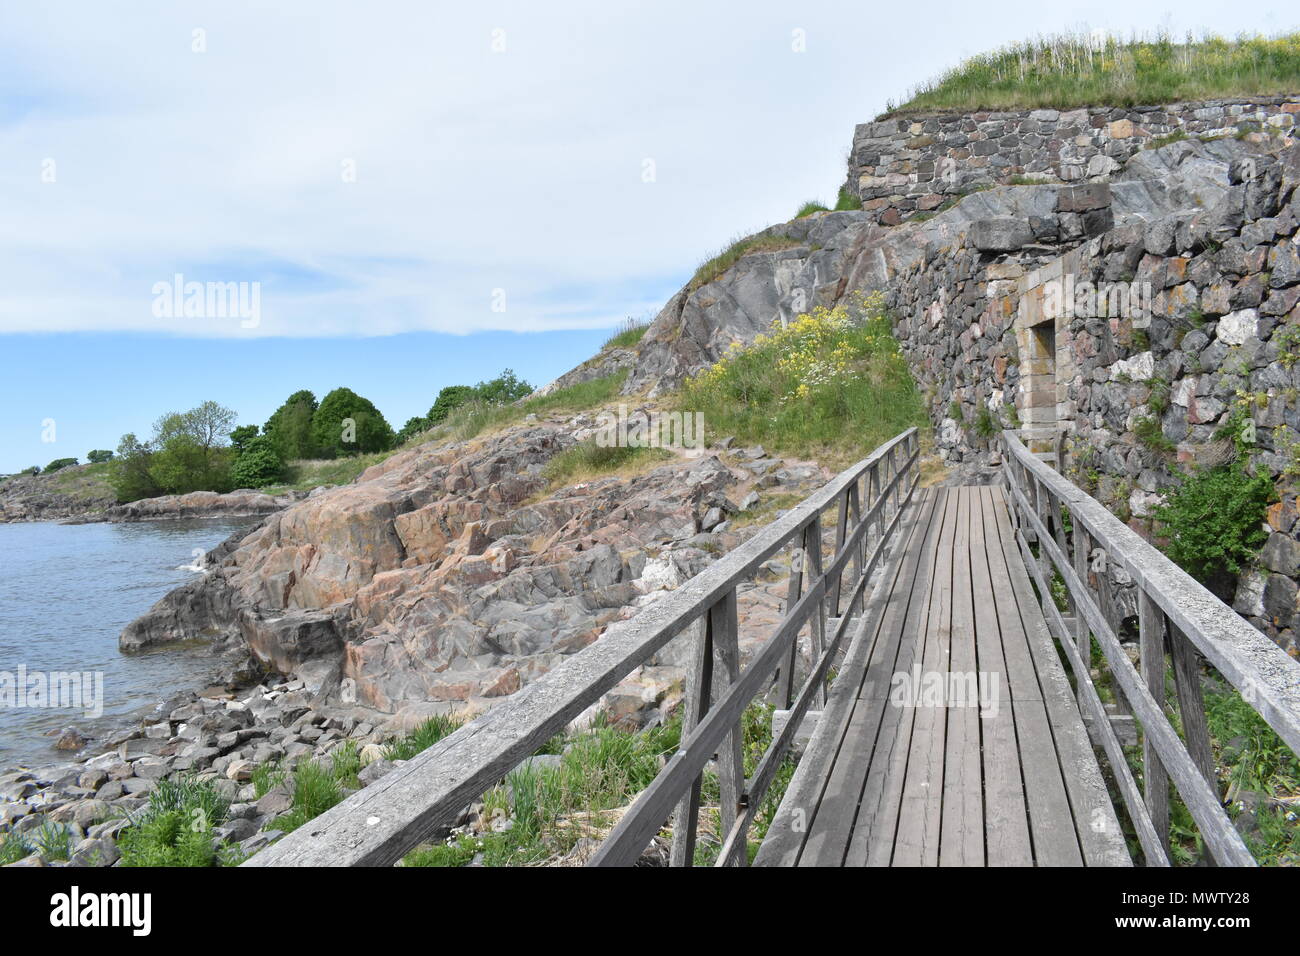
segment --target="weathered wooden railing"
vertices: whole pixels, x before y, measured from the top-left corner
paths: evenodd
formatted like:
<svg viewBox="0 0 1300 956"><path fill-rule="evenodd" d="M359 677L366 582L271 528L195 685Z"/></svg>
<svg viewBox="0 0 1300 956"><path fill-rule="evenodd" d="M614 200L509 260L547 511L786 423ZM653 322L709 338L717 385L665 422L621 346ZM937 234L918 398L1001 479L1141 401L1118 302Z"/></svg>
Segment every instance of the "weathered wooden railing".
<svg viewBox="0 0 1300 956"><path fill-rule="evenodd" d="M600 847L592 863L632 864L678 807L671 857L673 864L692 865L701 778L705 765L717 755L725 840L719 864L746 863L746 832L812 701L823 700L829 668L917 482L919 439L913 428L886 443L699 574L625 622L611 626L600 639L509 699L250 859L244 866L341 865L387 865L435 833L629 674L693 625L699 625L694 667L689 677L681 747ZM789 545L795 550L784 618L742 673L738 644L737 587L753 576L763 563ZM792 711L750 779L744 779L739 724L747 703L771 686L775 675L780 702ZM811 666L796 693L799 634L806 624L810 631ZM822 514L837 508L834 555L823 561Z"/></svg>
<svg viewBox="0 0 1300 956"><path fill-rule="evenodd" d="M1029 452L1012 431L1003 432L1006 460L1003 474L1013 506L1019 548L1042 597L1043 613L1069 661L1081 710L1096 729L1147 865L1169 866L1169 785L1171 781L1191 814L1215 864L1255 865L1253 858L1225 810L1218 787L1199 678L1198 651L1226 678L1294 751L1300 754L1300 664L1097 502ZM1089 670L1094 637L1104 655L1121 701L1142 729L1143 790L1139 789ZM1120 622L1110 592L1112 563L1122 568L1136 585L1141 674L1119 643ZM1166 650L1171 660L1184 738L1180 738L1166 714ZM1067 621L1050 594L1054 570L1064 582L1073 621Z"/></svg>

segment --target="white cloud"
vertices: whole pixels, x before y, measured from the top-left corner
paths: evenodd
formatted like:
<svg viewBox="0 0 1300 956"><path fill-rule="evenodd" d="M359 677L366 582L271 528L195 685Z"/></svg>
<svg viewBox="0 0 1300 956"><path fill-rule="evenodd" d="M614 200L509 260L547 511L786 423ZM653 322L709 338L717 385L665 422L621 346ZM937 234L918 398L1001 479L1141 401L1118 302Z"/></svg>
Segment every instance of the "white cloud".
<svg viewBox="0 0 1300 956"><path fill-rule="evenodd" d="M845 3L549 3L299 2L106 5L10 5L0 21L0 189L7 228L0 235L0 331L111 329L190 335L369 335L411 330L539 329L606 325L657 306L663 292L734 234L783 219L808 197L833 198L854 123L869 119L905 86L950 64L958 47L1006 42L1009 21L1025 34L1057 28L1035 3L1016 4L1016 17L999 19L960 3L919 23L914 11ZM181 271L189 280L261 282L263 322L251 331L234 322L160 319L151 314L152 285ZM791 33L806 30L807 53L791 52ZM492 291L506 290L507 311L491 311ZM492 30L505 30L505 53L491 52ZM195 28L205 30L206 53L190 50ZM657 182L641 182L646 158L655 160ZM343 162L356 161L357 182L343 182ZM41 182L45 160L55 161L56 182Z"/></svg>

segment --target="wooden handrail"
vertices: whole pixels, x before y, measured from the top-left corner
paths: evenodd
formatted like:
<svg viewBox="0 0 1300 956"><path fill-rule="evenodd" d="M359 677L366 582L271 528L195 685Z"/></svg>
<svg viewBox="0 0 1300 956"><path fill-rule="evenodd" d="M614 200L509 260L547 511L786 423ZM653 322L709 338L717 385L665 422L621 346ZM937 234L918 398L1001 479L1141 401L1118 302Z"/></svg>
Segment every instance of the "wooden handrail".
<svg viewBox="0 0 1300 956"><path fill-rule="evenodd" d="M734 598L735 588L792 540L806 541L808 528L819 523L821 513L844 496L855 495L864 477L882 501L892 493L895 520L901 504L900 477L915 466L920 451L914 427L891 439L707 568L630 619L611 625L601 638L560 664L512 697L246 861L243 866L358 866L391 864L453 819L472 801L493 786L630 673L721 603ZM859 523L876 522L884 533L885 513L872 507ZM857 569L866 566L862 534L851 539L858 550ZM887 484L878 479L881 465L894 469ZM842 551L831 564L842 572L847 557ZM825 624L824 600L816 620ZM897 461L899 451L909 452L904 464Z"/></svg>
<svg viewBox="0 0 1300 956"><path fill-rule="evenodd" d="M766 686L773 669L792 660L799 631L811 621L815 638L819 615L824 622L827 597L838 603L844 569L851 559L859 559L867 531L893 502L893 516L887 528L882 528L870 559L855 562L859 568L848 603L850 611L859 601L919 480L914 471L920 452L915 448L886 484L850 533L844 528L837 535L838 551L823 572L818 553L813 568L815 575L806 592L788 610L776 630L749 665L694 728L690 728L670 762L621 819L588 863L594 866L626 866L634 863L685 793L694 792L703 771L727 736L739 733L739 721L745 709ZM825 648L813 647L813 664L790 711L783 729L770 743L755 772L746 783L742 774L732 784L741 797L739 807L729 808L731 820L724 819L724 840L716 866L743 865L747 860L746 834L811 702L825 686L826 678L852 617L845 612ZM693 849L696 805L688 800L685 820L679 812L672 839ZM677 854L672 860L679 865L692 865L689 855ZM819 530L808 549L821 546ZM904 478L912 476L903 491Z"/></svg>
<svg viewBox="0 0 1300 956"><path fill-rule="evenodd" d="M1045 614L1071 665L1081 706L1091 715L1148 864L1168 865L1168 781L1175 783L1216 863L1254 866L1254 859L1225 811L1218 792L1191 649L1195 645L1294 750L1300 750L1300 665L1101 505L1026 450L1013 431L1002 433L1008 459L1003 474L1013 503L1019 548L1042 596ZM1128 573L1138 589L1142 674L1138 673L1118 639L1115 622L1108 619L1088 583L1089 539ZM1124 702L1141 724L1144 738L1145 795L1140 794L1088 671L1092 636L1100 645ZM1180 738L1166 716L1164 703L1166 625L1187 742ZM1075 632L1071 636L1051 597L1047 575L1052 569L1062 578L1075 612ZM1072 523L1073 561L1068 554L1061 508L1067 509ZM1034 541L1040 550L1036 560L1029 547ZM1097 567L1099 579L1106 579L1105 567Z"/></svg>

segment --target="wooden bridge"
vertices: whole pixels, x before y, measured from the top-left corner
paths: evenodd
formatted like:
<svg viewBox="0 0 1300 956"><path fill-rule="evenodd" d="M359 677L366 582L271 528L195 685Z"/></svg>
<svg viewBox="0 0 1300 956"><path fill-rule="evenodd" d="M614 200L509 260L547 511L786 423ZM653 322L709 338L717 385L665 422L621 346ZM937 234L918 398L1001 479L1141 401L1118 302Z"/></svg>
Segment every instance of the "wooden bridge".
<svg viewBox="0 0 1300 956"><path fill-rule="evenodd" d="M1005 433L1001 485L919 488L917 433L909 429L699 574L508 700L248 861L245 865L386 865L445 828L469 804L674 638L694 642L681 746L594 852L592 865L633 865L657 836L668 834L673 865L693 865L698 834L702 774L711 766L719 776L722 842L716 865L954 865L1169 866L1170 799L1176 790L1214 863L1255 864L1223 805L1200 692L1202 657L1296 750L1300 752L1300 666L1130 529ZM744 667L738 645L738 590L768 560L788 549L792 567L784 617ZM741 750L741 716L755 698L774 702L785 718L760 761L747 776ZM751 840L755 818L804 724L817 723L764 840ZM1137 609L1138 665L1120 640L1128 603ZM1141 728L1141 755L1125 753L1124 737ZM1172 674L1178 730L1165 687Z"/></svg>

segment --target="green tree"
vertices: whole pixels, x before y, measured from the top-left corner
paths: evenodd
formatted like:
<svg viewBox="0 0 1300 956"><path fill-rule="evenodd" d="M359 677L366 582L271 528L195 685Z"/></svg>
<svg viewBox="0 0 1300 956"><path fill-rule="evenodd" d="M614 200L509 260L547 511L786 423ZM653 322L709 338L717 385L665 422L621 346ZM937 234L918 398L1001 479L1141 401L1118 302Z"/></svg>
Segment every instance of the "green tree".
<svg viewBox="0 0 1300 956"><path fill-rule="evenodd" d="M317 408L312 420L311 439L318 450L330 457L341 454L352 454L384 451L392 446L395 436L392 429L373 403L349 389L340 387L328 393Z"/></svg>
<svg viewBox="0 0 1300 956"><path fill-rule="evenodd" d="M233 411L209 400L189 411L165 413L154 423L154 434L148 442L140 442L134 434L124 435L111 466L109 480L122 502L164 494L181 494L198 490L229 491L229 471L233 454L226 442L237 417Z"/></svg>
<svg viewBox="0 0 1300 956"><path fill-rule="evenodd" d="M233 429L230 434L231 443L237 456L243 453L248 443L253 439L258 437L259 427L256 425L245 425Z"/></svg>
<svg viewBox="0 0 1300 956"><path fill-rule="evenodd" d="M439 424L444 421L452 411L476 397L477 391L475 387L463 385L451 385L441 389L427 415L428 426Z"/></svg>
<svg viewBox="0 0 1300 956"><path fill-rule="evenodd" d="M119 502L128 502L164 493L151 471L153 450L148 442L140 442L134 433L128 433L122 437L110 466L108 480L115 492Z"/></svg>
<svg viewBox="0 0 1300 956"><path fill-rule="evenodd" d="M518 378L511 369L505 369L500 376L490 380L481 382L474 389L475 393L473 397L487 404L504 404L524 398L533 391L532 385Z"/></svg>
<svg viewBox="0 0 1300 956"><path fill-rule="evenodd" d="M282 479L284 472L284 462L280 457L270 436L260 435L249 438L242 446L230 470L231 483L236 487L257 488L276 483Z"/></svg>
<svg viewBox="0 0 1300 956"><path fill-rule="evenodd" d="M66 467L78 465L78 458L60 458L52 461L44 468L44 473L51 473Z"/></svg>
<svg viewBox="0 0 1300 956"><path fill-rule="evenodd" d="M198 490L224 491L229 489L229 467L232 455L227 445L228 437L237 419L235 411L208 400L190 411L164 414L157 420L152 444L156 452L150 469L167 493L180 494Z"/></svg>
<svg viewBox="0 0 1300 956"><path fill-rule="evenodd" d="M317 457L318 453L312 440L312 420L319 404L310 390L299 390L291 395L272 415L265 424L263 432L271 438L281 459L285 461Z"/></svg>
<svg viewBox="0 0 1300 956"><path fill-rule="evenodd" d="M97 464L107 462L113 458L114 453L110 450L96 449L87 453L87 459L90 464Z"/></svg>
<svg viewBox="0 0 1300 956"><path fill-rule="evenodd" d="M431 425L428 419L423 417L413 417L408 419L402 428L397 434L395 440L396 444L402 444L419 434L429 429Z"/></svg>

